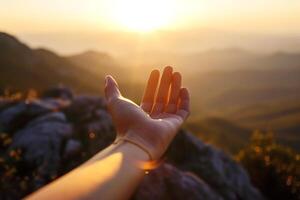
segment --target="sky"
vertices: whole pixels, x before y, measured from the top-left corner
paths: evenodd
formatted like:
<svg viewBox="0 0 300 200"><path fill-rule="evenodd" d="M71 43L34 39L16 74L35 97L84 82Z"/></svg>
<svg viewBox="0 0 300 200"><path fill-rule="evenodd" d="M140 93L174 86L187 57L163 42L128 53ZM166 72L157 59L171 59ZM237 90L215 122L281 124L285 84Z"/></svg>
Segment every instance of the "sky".
<svg viewBox="0 0 300 200"><path fill-rule="evenodd" d="M300 0L208 0L153 0L149 1L143 0L63 0L0 0L0 30L13 34L24 40L32 46L46 46L62 53L72 53L91 48L113 51L117 47L141 42L135 38L146 38L151 43L155 37L161 37L159 41L163 39L168 41L168 33L176 36L184 42L187 36L196 36L199 32L199 37L209 30L213 33L217 32L221 35L228 34L232 35L237 34L241 37L248 38L248 42L259 36L260 41L267 36L277 41L283 38L287 40L284 47L289 43L293 43L293 38L297 38L300 33ZM219 42L225 45L227 41ZM282 40L277 44L282 46Z"/></svg>

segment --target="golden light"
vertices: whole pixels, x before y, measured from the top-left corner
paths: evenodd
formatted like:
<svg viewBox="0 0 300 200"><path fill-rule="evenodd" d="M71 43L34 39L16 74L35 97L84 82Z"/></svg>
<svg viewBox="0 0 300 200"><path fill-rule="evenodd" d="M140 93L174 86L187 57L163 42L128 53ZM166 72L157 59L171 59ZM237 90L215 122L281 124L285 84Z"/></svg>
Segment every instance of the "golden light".
<svg viewBox="0 0 300 200"><path fill-rule="evenodd" d="M112 17L116 24L127 30L134 31L143 32L147 32L155 30L169 26L174 20L176 13L175 1L161 0L114 0L111 9L111 13Z"/></svg>

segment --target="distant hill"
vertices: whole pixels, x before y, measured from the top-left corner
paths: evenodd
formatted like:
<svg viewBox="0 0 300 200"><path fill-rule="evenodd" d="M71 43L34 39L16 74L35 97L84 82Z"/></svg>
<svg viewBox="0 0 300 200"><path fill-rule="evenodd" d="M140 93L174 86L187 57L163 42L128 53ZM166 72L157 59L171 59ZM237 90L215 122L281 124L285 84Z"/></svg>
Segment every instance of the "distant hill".
<svg viewBox="0 0 300 200"><path fill-rule="evenodd" d="M231 110L230 112L226 112L223 116L225 118L244 127L255 129L268 130L275 132L275 136L277 137L279 142L292 147L298 151L300 151L300 101L298 100L291 99L285 101L275 100L271 102L267 103L263 103L239 108Z"/></svg>
<svg viewBox="0 0 300 200"><path fill-rule="evenodd" d="M182 70L186 69L188 66L189 70L185 74L191 74L197 72L217 71L250 70L261 70L259 71L269 70L274 71L272 70L300 69L300 53L276 52L270 54L266 54L255 52L240 48L236 47L231 48L213 49L203 51L186 53L177 53L172 51L168 52L157 52L155 51L143 52L139 55L141 60L139 64L151 67L157 65L158 63L165 64L171 64L176 66Z"/></svg>
<svg viewBox="0 0 300 200"><path fill-rule="evenodd" d="M76 91L95 92L100 91L99 82L99 75L78 66L68 59L58 55L51 51L44 49L32 49L18 40L14 37L5 33L0 33L0 71L1 75L0 84L0 89L3 90L7 88L14 90L25 90L29 88L34 88L38 90L42 90L46 88L60 84L73 87Z"/></svg>
<svg viewBox="0 0 300 200"><path fill-rule="evenodd" d="M192 109L193 113L190 118L200 118L204 119L214 117L228 120L237 125L251 130L260 129L267 130L272 130L275 134L279 142L287 144L300 152L300 72L298 68L288 68L277 70L251 70L237 71L239 70L209 72L196 74L190 77L188 84L193 96L193 100Z"/></svg>
<svg viewBox="0 0 300 200"><path fill-rule="evenodd" d="M109 73L115 75L120 74L123 69L123 68L119 67L119 66L115 59L114 59L109 55L108 54L90 50L79 54L66 57L67 60L79 67L96 74L102 76L103 76Z"/></svg>
<svg viewBox="0 0 300 200"><path fill-rule="evenodd" d="M190 130L205 141L205 142L210 143L231 153L237 153L241 148L245 146L250 137L252 132L251 129L245 128L227 120L220 118L208 118L204 119L192 119L187 122L186 128Z"/></svg>

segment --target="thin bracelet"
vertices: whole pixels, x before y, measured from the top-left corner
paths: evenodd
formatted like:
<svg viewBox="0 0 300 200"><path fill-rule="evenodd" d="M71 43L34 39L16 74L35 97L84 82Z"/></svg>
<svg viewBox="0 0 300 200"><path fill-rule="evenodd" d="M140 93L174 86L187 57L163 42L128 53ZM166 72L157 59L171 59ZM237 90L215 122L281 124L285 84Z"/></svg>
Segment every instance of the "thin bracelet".
<svg viewBox="0 0 300 200"><path fill-rule="evenodd" d="M153 161L153 158L150 152L144 147L138 143L127 138L119 137L121 138L119 138L114 142L113 143L113 144L117 144L121 141L125 141L135 145L136 146L143 150L149 157L149 161Z"/></svg>
<svg viewBox="0 0 300 200"><path fill-rule="evenodd" d="M130 143L136 146L142 150L146 153L148 154L150 160L145 162L139 162L139 166L144 170L146 175L149 174L149 171L155 169L162 164L165 160L163 157L157 160L153 160L153 158L150 152L144 147L138 143L129 139L121 137L117 138L116 139L116 140L112 143L117 145L118 144L122 141Z"/></svg>

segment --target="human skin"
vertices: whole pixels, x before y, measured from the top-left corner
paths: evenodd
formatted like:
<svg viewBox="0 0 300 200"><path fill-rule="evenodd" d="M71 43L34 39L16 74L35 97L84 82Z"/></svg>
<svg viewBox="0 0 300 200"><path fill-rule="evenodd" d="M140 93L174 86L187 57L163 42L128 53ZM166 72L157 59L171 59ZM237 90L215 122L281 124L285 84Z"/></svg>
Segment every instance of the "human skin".
<svg viewBox="0 0 300 200"><path fill-rule="evenodd" d="M74 170L27 197L27 199L129 199L132 194L142 179L145 174L145 166L155 160L159 160L175 136L178 130L189 114L189 93L187 89L181 87L181 74L173 71L172 67L165 67L160 80L160 75L158 70L153 70L150 75L140 106L123 97L116 82L111 76L107 76L105 80L105 94L109 110L117 130L117 137L114 143Z"/></svg>

